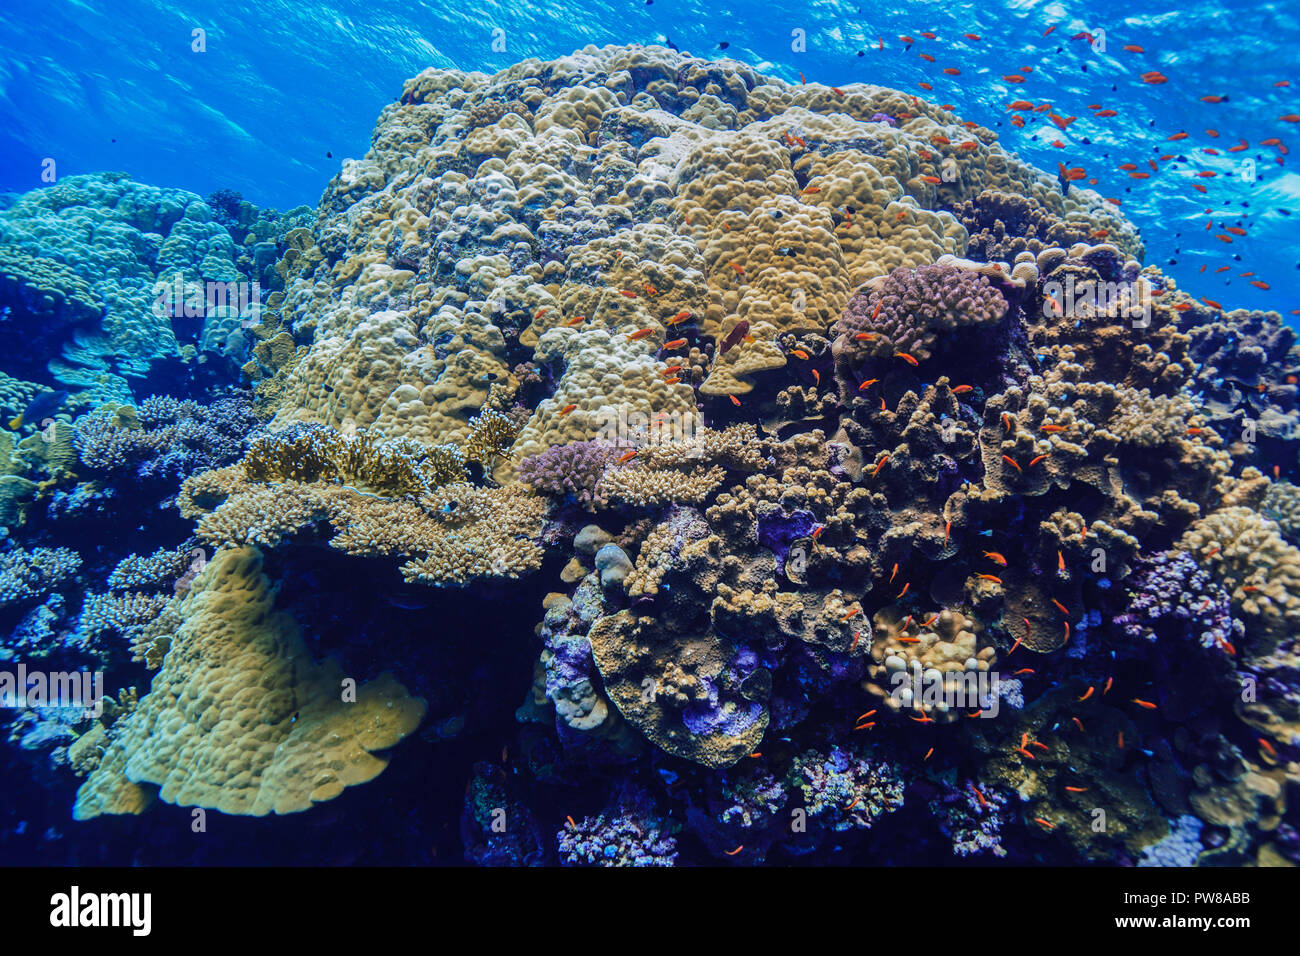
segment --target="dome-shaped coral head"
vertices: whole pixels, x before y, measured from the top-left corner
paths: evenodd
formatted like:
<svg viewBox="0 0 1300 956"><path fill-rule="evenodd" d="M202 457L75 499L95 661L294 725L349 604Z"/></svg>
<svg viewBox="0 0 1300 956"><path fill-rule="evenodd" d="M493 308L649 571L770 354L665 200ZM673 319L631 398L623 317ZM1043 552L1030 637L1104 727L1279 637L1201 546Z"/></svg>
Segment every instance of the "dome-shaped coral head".
<svg viewBox="0 0 1300 956"><path fill-rule="evenodd" d="M886 276L874 280L853 296L835 328L837 335L835 350L862 356L885 357L904 352L919 361L929 358L939 334L962 328L999 322L1006 313L1008 303L987 278L972 271L948 264L932 264L913 269L899 266Z"/></svg>

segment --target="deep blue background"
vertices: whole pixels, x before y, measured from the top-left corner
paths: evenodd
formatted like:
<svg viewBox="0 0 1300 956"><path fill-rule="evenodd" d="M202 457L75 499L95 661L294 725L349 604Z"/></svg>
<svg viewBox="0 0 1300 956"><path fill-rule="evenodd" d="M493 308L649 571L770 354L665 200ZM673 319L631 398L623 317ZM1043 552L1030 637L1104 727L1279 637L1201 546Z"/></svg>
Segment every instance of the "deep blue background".
<svg viewBox="0 0 1300 956"><path fill-rule="evenodd" d="M695 0L442 3L340 0L327 4L217 0L188 3L111 0L91 6L66 0L22 5L6 0L0 31L0 190L38 188L41 159L55 158L60 176L106 169L125 170L139 181L206 192L230 186L261 205L313 204L343 158L363 154L378 110L399 95L403 79L430 65L492 72L526 57L551 58L590 44L672 41L697 55L734 57L773 74L839 85L857 80L888 84L956 106L961 115L999 130L1008 146L1049 171L1061 160L1098 175L1101 194L1120 198L1147 238L1148 261L1160 264L1195 295L1207 295L1229 306L1300 310L1300 180L1293 171L1299 150L1277 165L1278 150L1258 145L1271 136L1300 147L1300 126L1278 120L1300 110L1300 3L1188 1L1175 8L1148 0L865 3L825 0L805 5L723 4ZM1005 105L1016 97L1051 103L1057 113L1081 117L1064 135L1036 113L1022 131L1008 125ZM1189 160L1138 182L1116 167L1167 153ZM1260 178L1254 184L1227 178L1247 156L1256 160ZM1226 224L1251 233L1229 245L1213 238ZM1105 53L1071 35L1106 30ZM1251 269L1273 286L1267 293L1250 287L1239 273ZM1144 85L1138 76L1154 68L1170 77L1164 86ZM207 30L207 52L191 52L192 28ZM791 51L791 30L807 31L807 52ZM1033 66L1026 82L1012 87L1000 77ZM492 30L505 30L506 52L491 51ZM1094 119L1086 105L1118 110L1116 118ZM1222 152L1243 137L1252 148L1234 155ZM1219 171L1215 179L1193 179L1200 168ZM1227 95L1227 103L1203 104L1205 95ZM1165 138L1181 129L1191 135L1177 144ZM910 51L898 40L901 33L918 39ZM1208 197L1192 191L1193 181L1209 185ZM1206 209L1213 209L1214 228L1205 231ZM1197 151L1208 145L1222 151L1218 158ZM942 74L946 65L962 70L959 78ZM1124 44L1139 44L1145 53L1124 52Z"/></svg>

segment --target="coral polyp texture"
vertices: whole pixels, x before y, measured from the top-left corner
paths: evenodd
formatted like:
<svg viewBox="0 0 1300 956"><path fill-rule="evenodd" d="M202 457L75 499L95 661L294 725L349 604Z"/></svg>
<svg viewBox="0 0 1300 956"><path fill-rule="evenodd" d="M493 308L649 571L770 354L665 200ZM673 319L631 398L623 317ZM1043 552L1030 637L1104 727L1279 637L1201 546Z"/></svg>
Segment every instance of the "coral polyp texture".
<svg viewBox="0 0 1300 956"><path fill-rule="evenodd" d="M1144 240L1114 201L1024 162L989 129L911 94L868 84L789 83L736 62L635 45L522 61L494 75L431 67L410 80L380 115L366 154L343 162L311 216L262 216L227 196L195 197L85 176L23 198L0 213L0 294L21 319L69 336L50 363L69 399L1 442L0 512L11 530L0 559L8 655L103 666L114 701L99 714L24 723L12 737L62 772L74 818L168 812L158 802L234 815L366 813L371 791L388 807L430 766L462 809L442 842L475 865L657 866L921 861L1144 865L1300 863L1300 778L1300 348L1280 315L1205 304L1145 260ZM205 393L135 399L129 377L180 349L166 320L123 304L157 277L190 275L265 279L271 291L254 323L209 316ZM52 210L128 223L105 248L56 239ZM78 529L117 519L144 530L109 555L78 539ZM2 397L17 412L36 402L42 380L5 379ZM84 267L109 256L117 279L90 281ZM157 247L145 266L129 238L143 229Z"/></svg>

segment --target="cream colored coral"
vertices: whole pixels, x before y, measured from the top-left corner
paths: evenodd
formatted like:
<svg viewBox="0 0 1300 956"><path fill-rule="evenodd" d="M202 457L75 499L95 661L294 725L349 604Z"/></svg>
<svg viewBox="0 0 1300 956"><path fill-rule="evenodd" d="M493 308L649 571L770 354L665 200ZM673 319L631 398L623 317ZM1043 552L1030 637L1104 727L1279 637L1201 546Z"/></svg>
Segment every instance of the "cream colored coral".
<svg viewBox="0 0 1300 956"><path fill-rule="evenodd" d="M1244 617L1249 637L1260 641L1262 651L1289 635L1300 633L1300 550L1285 541L1278 525L1251 508L1233 506L1214 511L1189 529L1180 541L1180 547L1208 567L1231 595L1234 606Z"/></svg>
<svg viewBox="0 0 1300 956"><path fill-rule="evenodd" d="M355 700L348 697L344 671L332 660L314 664L292 617L274 610L274 593L261 569L261 556L254 548L220 551L204 570L180 608L183 621L151 690L132 713L113 724L105 757L79 790L73 816L81 821L104 813L141 812L154 786L165 802L249 815L298 812L339 795L346 787L370 781L386 767L388 758L379 755L415 730L425 713L424 701L411 697L388 673L355 688Z"/></svg>

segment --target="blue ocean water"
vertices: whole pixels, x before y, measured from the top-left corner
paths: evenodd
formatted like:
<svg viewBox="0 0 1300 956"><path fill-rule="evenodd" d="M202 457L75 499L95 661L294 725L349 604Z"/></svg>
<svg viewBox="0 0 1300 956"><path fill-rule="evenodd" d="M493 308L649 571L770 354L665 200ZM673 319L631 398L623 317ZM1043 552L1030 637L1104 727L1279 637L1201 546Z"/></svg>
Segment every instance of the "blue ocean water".
<svg viewBox="0 0 1300 956"><path fill-rule="evenodd" d="M836 84L865 81L917 92L999 132L1005 144L1038 167L1082 166L1099 179L1098 191L1118 199L1145 236L1149 258L1194 293L1245 308L1300 310L1300 182L1289 159L1260 141L1277 137L1290 147L1297 127L1278 118L1300 110L1300 4L1198 0L1173 9L1156 2L941 2L872 3L838 0L784 8L774 16L764 4L719 4L681 0L454 4L422 2L253 3L224 0L194 4L115 0L102 4L58 1L8 10L0 28L0 187L22 192L40 185L41 160L53 157L61 174L126 169L138 181L208 192L231 187L259 205L286 208L315 201L344 158L363 154L377 111L399 95L402 81L427 66L494 72L526 57L550 59L590 44L670 42L699 56L731 57L777 76ZM1006 104L1020 98L1051 104L1058 115L1080 117L1064 131L1033 112L1023 129L1011 128ZM1117 167L1153 159L1162 170L1139 182ZM1225 225L1247 230L1230 245L1215 238ZM1201 170L1216 172L1204 195L1192 189ZM206 53L191 52L193 29L206 30ZM1152 69L1167 75L1167 84L1146 85L1139 76ZM1246 270L1272 287L1261 291L1239 276ZM1033 67L1023 84L1004 81L1023 67ZM1245 161L1255 162L1254 181L1244 178ZM1098 119L1089 103L1118 115ZM1248 150L1226 153L1244 139Z"/></svg>

